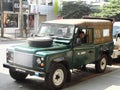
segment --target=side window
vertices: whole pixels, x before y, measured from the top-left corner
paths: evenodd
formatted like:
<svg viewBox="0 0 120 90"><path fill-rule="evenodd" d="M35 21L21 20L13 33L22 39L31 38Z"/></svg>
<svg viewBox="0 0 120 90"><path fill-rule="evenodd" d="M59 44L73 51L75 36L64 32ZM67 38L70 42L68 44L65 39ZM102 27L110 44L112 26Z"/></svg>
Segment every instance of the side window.
<svg viewBox="0 0 120 90"><path fill-rule="evenodd" d="M87 43L92 43L93 41L93 32L92 34L93 30L88 28L87 29L85 28L77 28L77 32L75 33L76 35L76 44L79 45Z"/></svg>
<svg viewBox="0 0 120 90"><path fill-rule="evenodd" d="M80 45L81 44L87 43L87 29L77 28L76 37L76 44Z"/></svg>

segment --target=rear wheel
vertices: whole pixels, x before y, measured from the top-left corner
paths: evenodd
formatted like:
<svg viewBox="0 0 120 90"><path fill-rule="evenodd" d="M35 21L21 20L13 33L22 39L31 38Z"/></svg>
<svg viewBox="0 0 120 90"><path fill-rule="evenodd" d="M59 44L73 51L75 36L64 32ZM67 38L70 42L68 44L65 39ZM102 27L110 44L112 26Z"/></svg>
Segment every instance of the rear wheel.
<svg viewBox="0 0 120 90"><path fill-rule="evenodd" d="M45 80L48 86L53 89L61 89L64 85L65 81L66 83L67 72L66 68L61 64L57 63L55 63L51 66L50 71L50 73L46 74Z"/></svg>
<svg viewBox="0 0 120 90"><path fill-rule="evenodd" d="M26 73L19 72L12 69L9 69L10 76L14 79L18 81L22 81L26 79L24 78L26 78L28 74Z"/></svg>
<svg viewBox="0 0 120 90"><path fill-rule="evenodd" d="M97 61L95 65L96 72L100 73L105 71L107 64L107 56L105 55L103 55L99 58L101 59Z"/></svg>

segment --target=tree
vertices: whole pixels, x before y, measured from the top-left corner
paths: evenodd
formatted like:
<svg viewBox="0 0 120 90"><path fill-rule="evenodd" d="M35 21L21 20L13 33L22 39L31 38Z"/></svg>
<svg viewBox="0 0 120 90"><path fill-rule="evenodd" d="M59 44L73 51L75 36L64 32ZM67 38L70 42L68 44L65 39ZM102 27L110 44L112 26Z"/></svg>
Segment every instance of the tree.
<svg viewBox="0 0 120 90"><path fill-rule="evenodd" d="M120 20L120 1L118 0L110 0L110 3L108 4L106 4L101 7L100 8L100 12L98 13L94 13L94 16L103 17L108 17L106 18L110 17L108 18L114 18L116 20Z"/></svg>
<svg viewBox="0 0 120 90"><path fill-rule="evenodd" d="M61 13L61 14L63 17L64 18L80 18L86 15L89 15L91 11L90 6L85 3L81 1L75 2L76 1L72 1L68 2L63 2L63 7Z"/></svg>

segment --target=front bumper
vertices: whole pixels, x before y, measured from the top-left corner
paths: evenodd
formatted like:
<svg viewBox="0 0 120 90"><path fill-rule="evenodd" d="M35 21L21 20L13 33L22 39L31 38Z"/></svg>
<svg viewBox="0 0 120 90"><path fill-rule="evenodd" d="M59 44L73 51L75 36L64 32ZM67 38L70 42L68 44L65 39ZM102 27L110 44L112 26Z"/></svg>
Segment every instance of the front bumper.
<svg viewBox="0 0 120 90"><path fill-rule="evenodd" d="M9 64L3 64L3 67L13 69L16 71L17 71L30 74L31 75L39 76L40 77L44 77L45 75L45 73L43 72L38 71L25 68L13 65Z"/></svg>

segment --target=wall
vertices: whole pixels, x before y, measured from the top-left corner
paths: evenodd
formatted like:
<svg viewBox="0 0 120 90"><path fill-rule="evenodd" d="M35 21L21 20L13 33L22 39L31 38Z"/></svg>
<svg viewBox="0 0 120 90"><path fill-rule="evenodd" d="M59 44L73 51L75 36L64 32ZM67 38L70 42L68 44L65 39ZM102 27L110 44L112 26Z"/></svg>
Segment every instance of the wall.
<svg viewBox="0 0 120 90"><path fill-rule="evenodd" d="M39 8L40 15L46 15L46 20L52 20L57 18L57 15L54 14L54 7L52 6L40 5Z"/></svg>

